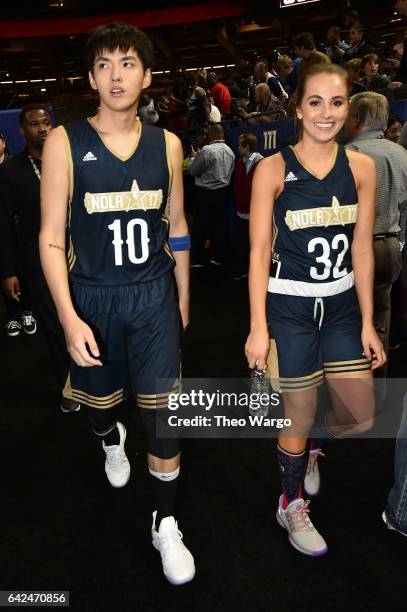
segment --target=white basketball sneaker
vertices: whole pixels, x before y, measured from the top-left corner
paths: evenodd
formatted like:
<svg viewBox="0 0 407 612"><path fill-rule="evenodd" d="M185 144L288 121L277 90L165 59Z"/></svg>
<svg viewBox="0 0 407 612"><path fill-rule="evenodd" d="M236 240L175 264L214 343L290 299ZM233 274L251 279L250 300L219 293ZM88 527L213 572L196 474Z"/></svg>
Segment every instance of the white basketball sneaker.
<svg viewBox="0 0 407 612"><path fill-rule="evenodd" d="M125 486L129 480L130 474L130 465L124 449L124 445L126 437L126 430L123 424L117 421L117 426L120 437L120 441L118 445L114 445L106 446L104 441L101 443L106 454L105 467L106 474L109 481L112 486L118 488Z"/></svg>
<svg viewBox="0 0 407 612"><path fill-rule="evenodd" d="M318 494L320 489L320 473L318 463L318 457L326 457L320 448L316 448L309 451L309 456L306 473L304 480L304 489L305 493L309 496L314 496Z"/></svg>
<svg viewBox="0 0 407 612"><path fill-rule="evenodd" d="M278 522L281 527L285 528L288 533L289 540L293 547L304 554L312 556L321 556L328 552L328 548L326 542L313 525L308 515L309 511L309 499L305 502L301 497L294 500L288 505L286 509L283 509L282 504L284 496L282 495L279 501L279 505L276 516Z"/></svg>
<svg viewBox="0 0 407 612"><path fill-rule="evenodd" d="M194 578L195 572L195 566L193 557L182 541L183 534L178 530L178 526L173 516L162 518L158 532L155 525L157 511L153 512L152 537L152 545L160 552L162 561L164 575L171 584L176 585L180 585L189 582Z"/></svg>

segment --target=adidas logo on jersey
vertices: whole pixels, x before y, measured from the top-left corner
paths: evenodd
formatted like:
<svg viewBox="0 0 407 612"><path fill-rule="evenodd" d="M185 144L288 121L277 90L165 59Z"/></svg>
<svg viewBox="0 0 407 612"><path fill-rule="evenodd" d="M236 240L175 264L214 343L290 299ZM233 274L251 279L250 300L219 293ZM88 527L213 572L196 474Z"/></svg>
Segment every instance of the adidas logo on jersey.
<svg viewBox="0 0 407 612"><path fill-rule="evenodd" d="M289 172L286 177L285 176L284 182L287 182L298 181L298 179L294 174L293 172Z"/></svg>
<svg viewBox="0 0 407 612"><path fill-rule="evenodd" d="M83 161L96 161L97 159L97 157L90 151L83 157Z"/></svg>

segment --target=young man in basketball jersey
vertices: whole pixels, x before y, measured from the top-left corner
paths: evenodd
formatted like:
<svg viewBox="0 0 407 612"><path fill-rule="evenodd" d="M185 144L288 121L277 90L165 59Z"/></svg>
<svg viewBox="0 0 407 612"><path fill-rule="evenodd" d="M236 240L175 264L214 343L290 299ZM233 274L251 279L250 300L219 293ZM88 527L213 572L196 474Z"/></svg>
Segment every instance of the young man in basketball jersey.
<svg viewBox="0 0 407 612"><path fill-rule="evenodd" d="M309 502L304 500L303 493L317 493L318 483L311 473L306 476L307 464L313 473L320 448L308 445L308 435L316 413L317 388L326 377L331 394L333 411L327 415L326 434L333 437L369 429L372 423L374 407L371 370L381 366L385 360L383 346L373 326L373 253L372 242L375 208L375 164L368 156L339 147L335 140L345 121L348 110L349 86L346 72L338 66L324 64L310 67L297 88L297 117L301 121L302 135L297 144L259 162L253 181L250 221L251 255L249 277L251 312L251 330L245 347L249 368L265 369L267 355L283 394L285 414L294 424L280 434L277 450L282 489L277 512L277 522L287 530L290 543L302 553L313 556L327 553L327 544L309 519ZM273 257L272 273L269 278L271 253Z"/></svg>
<svg viewBox="0 0 407 612"><path fill-rule="evenodd" d="M183 210L182 168L183 152L177 136L137 120L137 109L141 93L151 83L152 46L145 34L127 23L110 23L91 31L86 46L90 85L99 94L100 106L96 116L65 127L56 128L44 152L42 192L42 221L40 244L43 268L63 326L71 359L72 396L88 406L91 428L101 438L106 457L105 470L112 487L123 487L130 477L130 466L124 450L126 430L117 419L118 408L131 393L135 393L147 433L148 445L148 463L155 505L152 530L153 545L161 554L165 576L174 585L192 580L195 572L193 556L184 545L174 517L180 458L178 440L157 438L156 415L167 410L168 396L179 387L179 312L184 328L188 323L189 281L189 236ZM65 248L65 224L68 217L69 243ZM67 250L69 281L65 254ZM174 273L178 291L174 288Z"/></svg>

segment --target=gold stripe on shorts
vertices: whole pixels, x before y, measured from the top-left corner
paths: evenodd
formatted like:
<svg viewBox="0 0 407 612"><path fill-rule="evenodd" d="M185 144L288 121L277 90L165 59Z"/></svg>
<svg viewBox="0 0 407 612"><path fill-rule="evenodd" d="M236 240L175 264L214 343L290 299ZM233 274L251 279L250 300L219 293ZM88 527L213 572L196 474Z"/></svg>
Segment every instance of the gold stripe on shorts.
<svg viewBox="0 0 407 612"><path fill-rule="evenodd" d="M371 361L365 358L361 359L347 361L329 362L323 364L326 377L338 377L348 375L357 376L359 372L367 371L371 370Z"/></svg>
<svg viewBox="0 0 407 612"><path fill-rule="evenodd" d="M280 383L281 391L283 392L302 391L314 388L322 384L324 379L323 370L318 371L311 374L300 377L280 378Z"/></svg>
<svg viewBox="0 0 407 612"><path fill-rule="evenodd" d="M76 400L85 404L90 407L102 409L108 409L124 401L124 389L122 388L109 395L105 396L94 396L83 391L76 389L72 389L72 397Z"/></svg>

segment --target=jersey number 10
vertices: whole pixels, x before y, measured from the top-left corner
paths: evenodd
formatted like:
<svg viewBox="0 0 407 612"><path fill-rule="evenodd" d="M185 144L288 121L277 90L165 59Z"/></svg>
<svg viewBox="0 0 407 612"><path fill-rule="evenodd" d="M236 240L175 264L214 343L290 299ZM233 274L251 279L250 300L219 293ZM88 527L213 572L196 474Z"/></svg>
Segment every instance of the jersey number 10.
<svg viewBox="0 0 407 612"><path fill-rule="evenodd" d="M149 253L149 248L148 244L150 240L148 237L148 226L145 220L141 219L132 219L127 224L127 238L126 240L128 256L129 261L134 264L142 264L148 259ZM123 265L123 250L122 246L125 242L122 238L121 219L117 219L107 227L113 231L113 236L112 244L114 245L115 265L119 266ZM139 226L140 238L138 243L140 246L140 256L136 255L135 226Z"/></svg>

